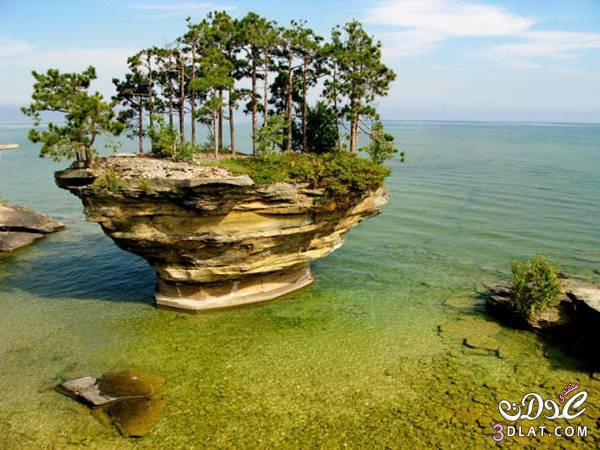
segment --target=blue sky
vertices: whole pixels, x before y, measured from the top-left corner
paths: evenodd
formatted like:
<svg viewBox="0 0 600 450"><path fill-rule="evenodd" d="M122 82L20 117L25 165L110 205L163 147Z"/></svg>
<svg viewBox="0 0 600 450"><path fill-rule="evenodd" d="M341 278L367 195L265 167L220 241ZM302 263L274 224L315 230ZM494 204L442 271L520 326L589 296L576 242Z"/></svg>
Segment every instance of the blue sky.
<svg viewBox="0 0 600 450"><path fill-rule="evenodd" d="M227 9L233 16L241 16L251 10L284 24L295 18L305 18L315 30L327 36L332 26L354 18L364 21L368 30L383 42L385 62L399 74L389 96L379 104L385 119L424 120L476 120L600 122L600 0L482 0L246 1L82 0L78 1L0 0L0 120L19 120L18 106L27 102L32 82L30 71L55 67L65 70L81 70L91 63L97 67L100 79L94 87L109 96L111 92L111 78L124 73L126 57L141 48L166 43L183 33L185 16L198 18L215 9Z"/></svg>

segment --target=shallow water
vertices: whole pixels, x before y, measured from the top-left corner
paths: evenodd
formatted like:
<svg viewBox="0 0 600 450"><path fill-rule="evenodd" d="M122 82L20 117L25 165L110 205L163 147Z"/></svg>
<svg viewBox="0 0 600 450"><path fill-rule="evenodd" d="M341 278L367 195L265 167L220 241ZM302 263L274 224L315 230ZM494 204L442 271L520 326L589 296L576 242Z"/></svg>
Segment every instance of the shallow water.
<svg viewBox="0 0 600 450"><path fill-rule="evenodd" d="M502 398L517 401L532 391L555 401L565 383L576 383L589 392L587 412L571 424L588 426L588 438L509 438L501 445L537 448L595 448L599 445L596 421L600 404L600 381L592 378L581 362L530 333L501 327L484 313L476 293L487 284L508 281L510 261L541 251L559 262L564 271L600 283L600 126L397 122L386 124L407 154L407 164L397 165L387 184L392 194L384 213L353 230L343 248L312 266L317 282L304 291L271 303L196 315L154 309L152 305L155 275L144 260L119 250L97 225L84 222L80 200L53 185L52 172L62 165L39 159L23 128L0 126L0 142L22 144L20 150L0 152L0 194L11 201L21 202L61 219L68 229L0 260L0 448L62 448L84 444L92 448L192 448L215 447L264 448L350 447L355 448L479 448L492 445L492 423L502 422L497 405ZM155 429L141 440L125 440L115 430L94 418L85 407L53 391L53 386L64 379L133 367L159 376L164 382L158 395L166 405ZM464 346L464 338L484 338L492 350Z"/></svg>

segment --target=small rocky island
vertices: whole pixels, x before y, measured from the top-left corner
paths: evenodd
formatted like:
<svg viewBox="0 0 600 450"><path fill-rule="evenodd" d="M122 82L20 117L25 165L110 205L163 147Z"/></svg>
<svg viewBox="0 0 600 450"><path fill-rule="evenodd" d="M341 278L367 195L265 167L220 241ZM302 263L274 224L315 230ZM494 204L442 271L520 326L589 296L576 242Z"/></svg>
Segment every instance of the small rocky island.
<svg viewBox="0 0 600 450"><path fill-rule="evenodd" d="M158 274L157 305L192 310L227 307L273 299L306 286L313 280L308 263L341 247L350 228L381 211L389 196L382 186L391 169L384 164L398 153L402 163L405 153L396 147L394 136L387 132L377 109L379 99L386 96L397 74L384 64L381 44L355 20L336 30L328 44L304 23L293 21L287 29L251 12L239 21L220 11L196 23L186 21L186 34L177 40L177 46L143 48L128 59L128 72L120 79L113 79L115 94L109 102L89 88L97 76L94 66L72 74L49 68L45 73L32 71L34 81L31 103L20 110L33 121L28 140L40 146L40 156L74 161L71 168L56 174L56 183L82 199L88 221L95 221L123 249L144 257ZM137 142L137 155L99 158L97 146L115 150L120 145L109 138L124 133ZM238 110L252 117L250 139L242 144L236 129ZM43 113L56 113L63 121L42 126ZM197 126L206 126L206 140L202 142ZM231 47L226 52L221 48L225 39ZM262 79L260 92L256 80Z"/></svg>
<svg viewBox="0 0 600 450"><path fill-rule="evenodd" d="M73 168L55 173L58 186L67 189L82 200L87 220L99 223L104 231L120 248L144 257L156 271L158 278L156 305L196 311L271 300L304 287L313 281L309 265L311 261L325 256L341 246L349 230L363 220L380 213L389 196L383 188L367 191L359 196L336 201L328 197L324 189L309 188L306 184L276 183L258 186L248 175L235 175L223 168L134 155L99 158L93 169Z"/></svg>

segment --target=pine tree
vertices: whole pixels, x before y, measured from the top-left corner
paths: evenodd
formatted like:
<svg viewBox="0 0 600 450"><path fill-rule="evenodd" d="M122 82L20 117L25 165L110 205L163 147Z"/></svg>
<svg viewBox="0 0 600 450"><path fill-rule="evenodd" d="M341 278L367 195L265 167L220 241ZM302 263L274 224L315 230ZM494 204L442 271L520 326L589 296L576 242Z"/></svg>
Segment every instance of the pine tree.
<svg viewBox="0 0 600 450"><path fill-rule="evenodd" d="M303 90L302 111L302 129L303 141L302 148L304 152L309 151L308 142L307 120L308 108L308 103L307 99L309 86L316 83L323 57L320 44L323 38L315 34L314 31L306 27L306 21L292 21L292 28L294 35L295 50L302 61L302 86Z"/></svg>
<svg viewBox="0 0 600 450"><path fill-rule="evenodd" d="M218 157L218 153L220 148L219 129L219 112L223 107L223 98L221 93L225 90L229 89L234 85L234 80L231 75L232 65L218 47L212 46L205 49L204 54L200 61L200 68L201 76L193 79L190 83L190 90L202 93L206 95L206 100L201 110L201 114L211 113L213 120L213 140L215 157Z"/></svg>
<svg viewBox="0 0 600 450"><path fill-rule="evenodd" d="M158 48L156 53L157 63L157 84L162 94L162 100L163 108L162 112L168 116L168 123L170 128L174 128L174 114L177 74L178 74L176 52L174 48L169 45L164 48Z"/></svg>
<svg viewBox="0 0 600 450"><path fill-rule="evenodd" d="M276 44L275 38L276 36L273 23L251 11L240 22L240 28L242 35L242 43L248 59L250 63L251 93L250 105L252 116L252 140L253 154L257 156L257 124L258 106L257 79L259 78L258 69L262 65L263 71L262 77L264 81L263 89L263 108L268 108L267 94L268 84L268 65L270 61L270 55L265 55L265 51L270 51ZM264 112L265 121L268 116L268 112Z"/></svg>
<svg viewBox="0 0 600 450"><path fill-rule="evenodd" d="M98 136L102 134L119 134L124 127L117 121L113 110L114 104L105 102L98 92L92 94L88 93L91 82L96 78L95 68L91 66L81 73L62 73L55 69L50 69L44 74L33 71L34 83L31 104L21 109L24 114L33 119L34 128L40 126L43 112L57 112L62 114L65 123L57 124L50 122L45 130L31 129L28 136L30 141L43 144L39 156L48 156L56 160L75 157L79 166L92 167L95 153L94 145Z"/></svg>
<svg viewBox="0 0 600 450"><path fill-rule="evenodd" d="M132 137L137 135L138 139L138 152L144 153L144 138L145 134L144 125L144 113L148 100L148 94L149 88L147 79L134 67L131 72L126 74L124 79L120 80L116 78L112 80L116 90L116 95L112 97L115 102L123 107L119 112L118 117L125 127L129 129Z"/></svg>
<svg viewBox="0 0 600 450"><path fill-rule="evenodd" d="M335 74L336 81L327 87L327 96L337 98L344 97L348 100L341 110L350 125L350 151L354 153L358 152L358 142L361 116L376 118L377 114L372 104L376 97L387 95L391 83L395 78L395 73L382 63L381 43L374 41L373 37L367 34L359 21L351 21L342 28L336 27L332 32L332 39L329 48L329 57L333 59L337 70ZM336 92L332 93L333 88Z"/></svg>

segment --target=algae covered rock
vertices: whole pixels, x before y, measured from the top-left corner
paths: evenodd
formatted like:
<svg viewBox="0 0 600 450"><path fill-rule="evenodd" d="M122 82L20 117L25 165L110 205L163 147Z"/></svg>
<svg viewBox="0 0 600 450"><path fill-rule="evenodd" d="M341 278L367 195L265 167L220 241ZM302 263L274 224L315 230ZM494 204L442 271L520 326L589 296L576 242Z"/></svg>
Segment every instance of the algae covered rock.
<svg viewBox="0 0 600 450"><path fill-rule="evenodd" d="M111 372L106 373L99 379L90 376L72 380L65 381L58 387L61 392L74 397L94 406L100 406L124 400L135 399L148 398L152 396L160 384L157 378L142 371L130 370Z"/></svg>
<svg viewBox="0 0 600 450"><path fill-rule="evenodd" d="M163 400L156 400L152 398L161 383L157 377L138 370L124 370L106 373L99 379L90 376L63 382L56 388L62 393L77 399L87 404L93 408L93 415L103 423L114 425L124 437L142 437L153 429L165 404Z"/></svg>
<svg viewBox="0 0 600 450"><path fill-rule="evenodd" d="M192 310L219 308L269 300L307 286L313 281L309 263L330 253L342 245L350 229L365 219L380 213L388 198L387 191L380 189L336 202L319 189L311 189L306 185L283 183L258 186L246 175L235 176L220 168L135 157L102 158L94 169L68 169L56 174L56 183L81 198L87 219L99 223L104 231L120 247L145 258L156 271L158 276L156 305Z"/></svg>

